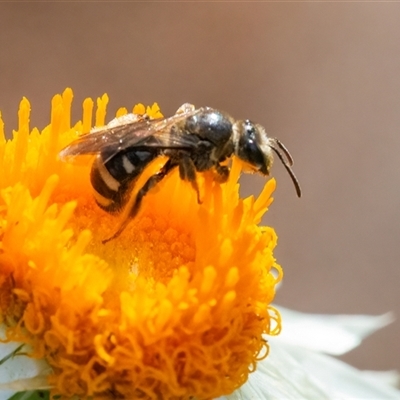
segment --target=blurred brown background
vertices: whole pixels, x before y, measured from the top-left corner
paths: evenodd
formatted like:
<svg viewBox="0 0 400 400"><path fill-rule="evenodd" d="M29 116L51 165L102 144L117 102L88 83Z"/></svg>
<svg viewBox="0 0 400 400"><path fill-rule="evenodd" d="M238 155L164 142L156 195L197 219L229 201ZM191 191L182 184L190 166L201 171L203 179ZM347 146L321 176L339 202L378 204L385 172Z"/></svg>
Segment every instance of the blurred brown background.
<svg viewBox="0 0 400 400"><path fill-rule="evenodd" d="M264 222L275 227L280 238L276 254L285 271L284 283L277 297L277 303L302 311L325 313L356 313L377 314L392 310L400 317L400 173L400 3L119 3L0 3L0 105L8 132L16 128L18 103L23 95L29 98L33 107L32 123L41 127L48 123L51 97L69 85L75 92L74 117L81 118L81 100L107 92L111 99L109 109L112 113L120 106L131 106L140 101L146 103L159 102L165 114L171 114L184 102L211 106L228 111L238 118L250 118L264 125L271 136L277 136L287 145L295 159L295 171L301 183L304 197L297 199L290 179L278 160L273 171L278 180L275 202ZM374 369L400 368L400 321L367 339L362 347L345 356L345 360L361 368ZM258 177L247 177L243 180L245 193L258 193L264 180Z"/></svg>

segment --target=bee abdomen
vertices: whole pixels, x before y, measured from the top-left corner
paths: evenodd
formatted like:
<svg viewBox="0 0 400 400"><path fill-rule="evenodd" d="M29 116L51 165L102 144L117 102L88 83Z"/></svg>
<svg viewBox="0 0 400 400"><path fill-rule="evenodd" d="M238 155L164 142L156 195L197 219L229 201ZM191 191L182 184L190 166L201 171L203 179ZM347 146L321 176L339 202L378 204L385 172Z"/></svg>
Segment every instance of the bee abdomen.
<svg viewBox="0 0 400 400"><path fill-rule="evenodd" d="M105 210L111 212L118 211L122 206L122 196L125 192L121 186L121 182L110 173L103 161L101 154L97 156L97 157L92 166L91 175L91 181L94 191L94 197L99 206Z"/></svg>
<svg viewBox="0 0 400 400"><path fill-rule="evenodd" d="M94 191L94 196L96 201L100 207L109 212L117 212L121 210L128 200L131 186L135 180L149 162L157 156L157 151L142 151L135 149L130 151L126 151L118 153L104 163L104 160L108 158L108 154L105 152L99 154L93 164L91 172L91 181Z"/></svg>

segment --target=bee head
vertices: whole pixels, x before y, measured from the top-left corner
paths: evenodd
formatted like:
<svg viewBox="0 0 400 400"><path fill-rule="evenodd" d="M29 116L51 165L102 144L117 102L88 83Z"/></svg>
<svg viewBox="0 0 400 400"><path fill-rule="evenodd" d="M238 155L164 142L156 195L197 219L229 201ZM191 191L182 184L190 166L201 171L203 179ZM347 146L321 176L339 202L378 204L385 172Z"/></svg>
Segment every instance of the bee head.
<svg viewBox="0 0 400 400"><path fill-rule="evenodd" d="M247 165L249 169L255 172L258 172L264 175L269 175L273 160L272 151L269 143L270 139L267 136L263 127L248 120L241 120L243 121L238 121L234 124L235 148L235 154Z"/></svg>
<svg viewBox="0 0 400 400"><path fill-rule="evenodd" d="M262 125L256 124L249 120L236 121L233 126L235 149L235 155L243 161L244 161L251 171L257 172L268 177L273 161L273 152L277 155L289 174L294 184L298 197L301 197L301 191L299 183L291 168L293 164L293 160L289 152L283 144L277 139L268 137Z"/></svg>

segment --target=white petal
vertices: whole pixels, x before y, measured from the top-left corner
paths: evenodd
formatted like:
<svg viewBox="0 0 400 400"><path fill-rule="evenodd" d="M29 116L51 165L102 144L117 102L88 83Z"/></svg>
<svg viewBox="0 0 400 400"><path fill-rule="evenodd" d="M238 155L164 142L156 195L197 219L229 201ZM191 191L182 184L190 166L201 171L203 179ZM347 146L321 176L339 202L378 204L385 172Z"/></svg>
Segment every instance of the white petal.
<svg viewBox="0 0 400 400"><path fill-rule="evenodd" d="M383 371L368 371L364 370L366 371L361 371L364 376L368 379L371 380L375 380L375 381L385 385L392 386L396 388L400 387L400 376L399 372L395 370Z"/></svg>
<svg viewBox="0 0 400 400"><path fill-rule="evenodd" d="M334 400L375 399L400 399L400 391L371 379L360 371L343 362L326 355L315 353L306 349L288 345L275 344L271 346L271 351L269 356L258 364L257 371L250 375L248 382L233 394L220 398L227 400L254 400L259 399L270 400L297 400L301 399L314 400L330 399Z"/></svg>
<svg viewBox="0 0 400 400"><path fill-rule="evenodd" d="M282 333L271 340L287 343L322 352L335 355L343 354L358 346L364 338L379 329L391 323L394 319L393 315L389 313L379 316L355 315L329 315L309 314L297 312L278 306L278 309L282 317Z"/></svg>
<svg viewBox="0 0 400 400"><path fill-rule="evenodd" d="M13 395L17 391L34 390L48 388L47 381L45 377L50 371L49 365L44 360L36 360L23 355L17 355L7 360L0 365L0 400L7 399ZM0 360L15 351L22 343L18 342L11 342L7 343L0 343ZM21 349L21 351L28 351L28 347ZM4 331L0 328L1 335Z"/></svg>
<svg viewBox="0 0 400 400"><path fill-rule="evenodd" d="M0 384L0 400L6 400L8 399L17 392L24 392L40 390L51 390L47 380L47 375L39 375L34 377L25 379L21 379L3 384Z"/></svg>
<svg viewBox="0 0 400 400"><path fill-rule="evenodd" d="M290 353L298 362L307 374L312 376L320 382L326 392L330 393L330 398L335 399L400 399L400 391L384 384L376 379L373 380L359 370L341 361L327 355L290 345L286 345L286 351Z"/></svg>

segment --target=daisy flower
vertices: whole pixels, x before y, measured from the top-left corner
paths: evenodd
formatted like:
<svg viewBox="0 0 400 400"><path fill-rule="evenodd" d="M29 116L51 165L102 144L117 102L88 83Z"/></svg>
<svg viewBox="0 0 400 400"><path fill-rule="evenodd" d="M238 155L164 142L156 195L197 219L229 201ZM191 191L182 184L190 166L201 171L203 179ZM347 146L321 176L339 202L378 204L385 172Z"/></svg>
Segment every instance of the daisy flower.
<svg viewBox="0 0 400 400"><path fill-rule="evenodd" d="M19 360L42 360L28 376L17 373L0 388L15 390L49 389L52 396L65 398L188 399L210 399L234 393L245 383L260 361L269 356L269 339L281 331L280 313L271 305L277 285L282 278L282 270L272 255L277 239L273 228L259 226L259 222L271 203L275 180L269 180L258 197L240 198L238 180L241 170L240 162L233 160L229 179L225 184L216 183L211 174L206 173L199 175L199 189L203 196L201 205L191 185L182 181L176 171L170 174L146 196L139 213L119 237L103 245L104 240L114 233L122 218L102 211L95 203L90 182L91 157L82 157L75 163L61 162L59 151L94 126L103 126L106 120L107 95L98 99L96 109L91 99L84 100L82 121L71 124L72 91L68 89L52 99L51 123L41 131L29 126L30 105L27 99L22 100L19 111L19 124L10 141L5 139L3 123L0 122L0 320L3 328L1 339L9 346L0 368ZM166 163L165 157L158 157L144 170L135 186L139 187ZM156 104L151 107L137 106L132 112L155 118L162 116ZM117 117L127 113L127 109L119 109ZM15 342L25 344L21 349Z"/></svg>

